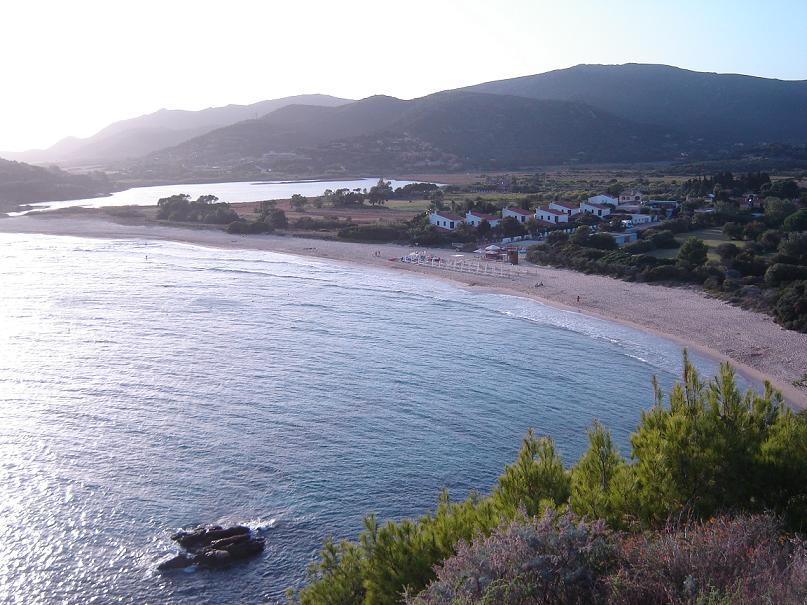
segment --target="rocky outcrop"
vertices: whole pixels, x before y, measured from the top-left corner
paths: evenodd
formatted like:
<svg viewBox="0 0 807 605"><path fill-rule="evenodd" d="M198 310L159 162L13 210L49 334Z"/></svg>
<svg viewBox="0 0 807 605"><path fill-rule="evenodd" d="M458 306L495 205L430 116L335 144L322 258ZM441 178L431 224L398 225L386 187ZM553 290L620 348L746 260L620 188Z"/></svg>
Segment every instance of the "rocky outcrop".
<svg viewBox="0 0 807 605"><path fill-rule="evenodd" d="M226 566L234 562L250 558L259 554L264 550L265 544L264 538L254 537L248 527L239 525L226 528L219 526L200 526L188 531L180 531L170 537L187 551L163 562L158 565L158 570L165 571L189 567L194 565L207 568L217 568Z"/></svg>

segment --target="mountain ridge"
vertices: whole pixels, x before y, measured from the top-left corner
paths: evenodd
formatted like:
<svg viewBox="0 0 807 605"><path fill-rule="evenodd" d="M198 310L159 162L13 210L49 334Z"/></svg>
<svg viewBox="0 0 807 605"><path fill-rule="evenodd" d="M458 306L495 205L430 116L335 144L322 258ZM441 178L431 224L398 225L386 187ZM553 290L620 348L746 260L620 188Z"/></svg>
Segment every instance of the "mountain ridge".
<svg viewBox="0 0 807 605"><path fill-rule="evenodd" d="M807 145L807 80L781 80L749 75L694 71L661 64L628 63L619 65L584 64L543 73L483 83L406 100L380 94L355 101L320 95L303 95L245 105L231 105L198 111L163 110L109 125L88 140L64 139L51 149L68 157L88 159L87 146L109 166L137 178L192 178L196 174L225 178L283 172L290 175L362 172L399 161L398 169L505 169L551 163L671 161L691 156L706 160L715 154L726 157L742 149L772 143Z"/></svg>
<svg viewBox="0 0 807 605"><path fill-rule="evenodd" d="M334 106L352 102L352 100L320 94L306 94L265 100L246 105L232 104L196 110L162 109L143 115L113 122L89 137L65 137L47 149L18 152L0 152L1 157L31 163L113 162L139 157L160 149L170 147L214 129L253 117L257 118L290 104L303 103L313 106Z"/></svg>
<svg viewBox="0 0 807 605"><path fill-rule="evenodd" d="M242 122L215 130L171 148L153 153L140 163L153 175L166 167L258 164L265 170L289 173L347 173L374 170L438 168L449 170L474 168L485 169L549 162L578 162L611 160L636 161L644 157L663 159L675 154L681 145L679 135L648 126L641 126L579 103L460 91L448 91L410 100L378 95L335 108L290 105L259 119Z"/></svg>
<svg viewBox="0 0 807 605"><path fill-rule="evenodd" d="M560 70L473 85L457 90L517 95L531 98L579 101L621 117L674 129L693 137L714 137L722 142L751 144L764 142L807 143L807 80L780 80L740 74L722 74L714 72L701 72L660 64L629 63L618 65L583 64Z"/></svg>

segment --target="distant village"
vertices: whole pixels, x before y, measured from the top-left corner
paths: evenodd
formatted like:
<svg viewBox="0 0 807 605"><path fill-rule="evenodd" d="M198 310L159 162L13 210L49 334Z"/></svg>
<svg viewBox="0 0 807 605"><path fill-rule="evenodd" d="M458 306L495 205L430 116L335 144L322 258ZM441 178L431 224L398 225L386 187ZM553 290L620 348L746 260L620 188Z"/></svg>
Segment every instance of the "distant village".
<svg viewBox="0 0 807 605"><path fill-rule="evenodd" d="M464 224L478 227L485 221L493 228L499 226L504 219L510 218L526 227L530 226L537 239L543 239L549 231L562 230L572 232L578 225L576 219L584 215L591 215L599 219L620 218L621 231L598 231L613 237L619 247L638 239L637 232L651 224L667 218L680 206L680 202L671 200L648 200L641 191L631 190L623 192L617 197L604 194L595 195L581 202L554 201L533 210L519 207L505 207L500 214L488 214L470 210L463 216L447 211L435 210L429 213L429 222L438 229L448 233L454 231ZM502 239L504 243L530 238L529 236ZM591 229L597 231L597 224Z"/></svg>

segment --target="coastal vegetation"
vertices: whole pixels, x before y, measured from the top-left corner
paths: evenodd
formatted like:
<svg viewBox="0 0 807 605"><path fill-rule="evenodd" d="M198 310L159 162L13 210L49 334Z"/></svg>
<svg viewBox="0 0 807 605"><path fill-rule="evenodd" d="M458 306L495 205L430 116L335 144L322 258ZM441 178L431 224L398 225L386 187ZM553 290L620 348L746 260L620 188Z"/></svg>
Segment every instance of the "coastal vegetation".
<svg viewBox="0 0 807 605"><path fill-rule="evenodd" d="M93 172L86 174L72 174L55 167L41 167L14 161L0 160L0 211L10 211L27 202L36 202L88 198L111 193L116 188L105 173Z"/></svg>
<svg viewBox="0 0 807 605"><path fill-rule="evenodd" d="M198 223L220 225L227 224L238 220L238 216L228 203L218 201L218 197L211 195L203 195L192 201L188 194L177 194L169 197L163 198L158 201L157 219L178 222Z"/></svg>
<svg viewBox="0 0 807 605"><path fill-rule="evenodd" d="M639 239L618 250L604 251L583 231L570 238L550 234L546 241L530 248L526 258L533 263L570 268L581 272L602 274L633 281L699 284L710 294L745 307L769 313L785 328L807 331L807 299L804 295L807 275L807 213L800 202L769 195L763 198L763 208L739 205L721 188L720 179L733 179L729 174L687 182L684 187L697 191L705 185L712 187L717 199L709 212L699 213L684 206L674 217L638 232ZM748 175L739 181L755 180L761 191L784 191L801 197L802 191L792 180L777 181L773 187L764 175Z"/></svg>
<svg viewBox="0 0 807 605"><path fill-rule="evenodd" d="M796 604L807 596L807 552L801 535L807 530L807 415L790 411L768 383L763 392L739 392L732 367L722 363L719 374L706 383L684 353L683 378L666 397L654 379L652 407L643 413L630 440L630 457L623 457L605 427L595 421L589 432L589 447L572 467L565 466L551 437L528 433L515 461L506 467L489 495L473 494L463 501L452 501L446 492L440 495L436 510L422 517L384 523L369 515L357 540L328 541L309 570L307 585L288 598L301 605L499 603L585 602L620 603L729 603L746 598Z"/></svg>

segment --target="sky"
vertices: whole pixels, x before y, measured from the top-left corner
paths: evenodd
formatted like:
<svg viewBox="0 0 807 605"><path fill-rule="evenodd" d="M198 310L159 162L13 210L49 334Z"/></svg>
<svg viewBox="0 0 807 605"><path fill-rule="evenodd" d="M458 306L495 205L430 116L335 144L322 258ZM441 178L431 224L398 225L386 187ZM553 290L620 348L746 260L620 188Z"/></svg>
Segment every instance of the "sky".
<svg viewBox="0 0 807 605"><path fill-rule="evenodd" d="M0 0L0 151L15 151L47 147L67 135L88 137L111 122L167 108L192 110L233 103L242 104L303 93L324 93L353 99L381 93L407 99L480 82L549 71L582 63L662 63L700 71L738 73L792 80L807 79L807 0L493 0L342 0L338 1L209 0Z"/></svg>

